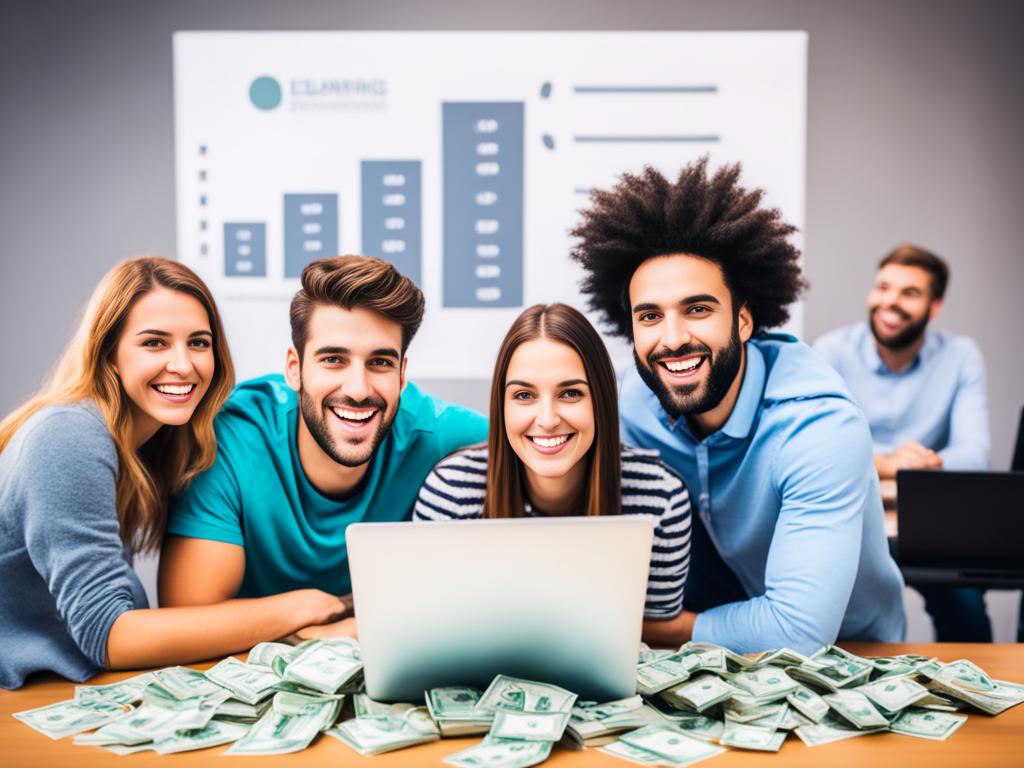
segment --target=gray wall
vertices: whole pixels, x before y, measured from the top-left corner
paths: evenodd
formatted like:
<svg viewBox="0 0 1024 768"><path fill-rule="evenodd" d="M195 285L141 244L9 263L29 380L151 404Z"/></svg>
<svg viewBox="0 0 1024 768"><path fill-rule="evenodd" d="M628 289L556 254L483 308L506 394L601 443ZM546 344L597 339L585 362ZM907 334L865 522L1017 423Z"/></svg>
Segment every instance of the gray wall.
<svg viewBox="0 0 1024 768"><path fill-rule="evenodd" d="M971 335L981 343L988 364L995 467L1007 466L1018 411L1024 401L1024 364L1018 295L1024 284L1024 266L1017 240L1024 129L1020 56L1015 49L1024 14L1016 2L755 0L693 2L525 0L514 2L359 2L228 0L164 2L5 2L0 5L0 335L0 412L6 412L35 389L67 339L88 293L102 274L119 259L145 250L174 255L175 235L171 33L178 29L807 29L810 37L806 263L812 289L806 300L806 336L862 318L863 302L877 258L898 241L911 240L936 250L951 262L953 277L941 326ZM424 382L440 395L482 408L486 395L485 382Z"/></svg>

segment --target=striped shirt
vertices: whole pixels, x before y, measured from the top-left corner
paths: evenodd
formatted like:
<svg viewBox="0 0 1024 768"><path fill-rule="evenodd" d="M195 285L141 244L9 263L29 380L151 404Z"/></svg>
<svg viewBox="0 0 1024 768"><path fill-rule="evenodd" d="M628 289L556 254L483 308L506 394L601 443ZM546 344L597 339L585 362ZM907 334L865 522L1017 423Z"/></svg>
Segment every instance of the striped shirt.
<svg viewBox="0 0 1024 768"><path fill-rule="evenodd" d="M690 554L690 503L687 488L679 476L658 458L658 452L622 446L622 514L645 515L651 518L655 526L644 616L656 619L672 618L681 611ZM424 482L414 507L413 519L423 521L473 519L482 516L486 486L487 448L482 447L464 450L451 455L437 463ZM524 510L529 517L537 514L527 500Z"/></svg>

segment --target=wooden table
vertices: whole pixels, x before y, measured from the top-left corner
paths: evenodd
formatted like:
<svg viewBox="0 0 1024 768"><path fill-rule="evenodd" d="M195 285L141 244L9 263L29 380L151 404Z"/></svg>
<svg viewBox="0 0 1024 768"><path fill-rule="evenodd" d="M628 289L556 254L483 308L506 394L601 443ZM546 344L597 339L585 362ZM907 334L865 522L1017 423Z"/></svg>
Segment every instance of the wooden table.
<svg viewBox="0 0 1024 768"><path fill-rule="evenodd" d="M369 768L400 768L441 765L440 759L480 741L480 737L450 739L372 757L362 757L332 737L321 736L307 751L271 757L224 757L225 746L164 757L148 751L120 758L99 748L72 745L72 736L56 742L12 718L12 713L72 698L74 684L55 678L34 682L17 692L0 692L0 764L6 767L71 765L80 768L102 765L159 766L171 768L206 765L240 768L247 766L365 766ZM895 766L899 768L963 768L968 765L983 768L1021 768L1024 764L1024 703L996 717L971 714L966 724L945 742L935 742L895 734L869 735L809 749L791 735L779 754L732 750L709 761L712 768L807 766L837 768L844 766ZM849 644L843 646L860 655L888 655L916 653L937 657L944 662L968 657L997 679L1024 682L1024 645L948 644ZM590 749L578 752L556 749L544 766L629 768L630 764ZM133 673L106 673L95 678L90 684L112 683ZM211 665L194 665L201 670Z"/></svg>

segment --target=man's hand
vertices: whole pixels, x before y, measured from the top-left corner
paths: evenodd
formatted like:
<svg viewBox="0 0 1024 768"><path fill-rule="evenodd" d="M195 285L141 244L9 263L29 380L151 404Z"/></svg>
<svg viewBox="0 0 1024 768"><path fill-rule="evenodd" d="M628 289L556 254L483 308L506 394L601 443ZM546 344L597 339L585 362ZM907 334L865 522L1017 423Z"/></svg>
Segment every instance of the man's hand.
<svg viewBox="0 0 1024 768"><path fill-rule="evenodd" d="M684 610L674 618L665 620L645 619L643 623L642 639L653 648L676 647L691 640L695 622L698 614Z"/></svg>
<svg viewBox="0 0 1024 768"><path fill-rule="evenodd" d="M879 454L875 456L875 463L880 479L893 479L900 469L940 469L943 463L939 454L914 441L906 441L890 454Z"/></svg>
<svg viewBox="0 0 1024 768"><path fill-rule="evenodd" d="M315 638L349 637L354 638L358 638L356 618L352 615L339 621L327 624L315 625L309 626L297 631L295 634L303 640Z"/></svg>

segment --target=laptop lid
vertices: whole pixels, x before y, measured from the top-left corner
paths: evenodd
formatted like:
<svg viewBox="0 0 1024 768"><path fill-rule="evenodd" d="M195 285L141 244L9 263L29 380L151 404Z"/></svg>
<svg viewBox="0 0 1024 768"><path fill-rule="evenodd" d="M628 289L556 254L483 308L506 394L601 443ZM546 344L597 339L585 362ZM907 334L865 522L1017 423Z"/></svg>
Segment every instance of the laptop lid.
<svg viewBox="0 0 1024 768"><path fill-rule="evenodd" d="M1022 408L1017 432L1015 448L1010 467L1011 471L1020 472L1024 472L1024 408Z"/></svg>
<svg viewBox="0 0 1024 768"><path fill-rule="evenodd" d="M898 519L897 551L900 565L967 570L1024 571L1024 473L917 470L901 470L897 475Z"/></svg>
<svg viewBox="0 0 1024 768"><path fill-rule="evenodd" d="M561 685L587 699L606 701L633 695L653 537L653 523L648 517L585 517L353 524L347 528L348 549L367 694L381 701L420 701L426 688L450 685L473 685L484 689L498 673Z"/></svg>

